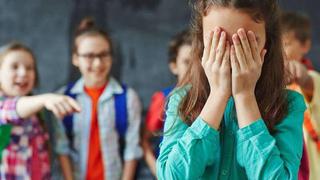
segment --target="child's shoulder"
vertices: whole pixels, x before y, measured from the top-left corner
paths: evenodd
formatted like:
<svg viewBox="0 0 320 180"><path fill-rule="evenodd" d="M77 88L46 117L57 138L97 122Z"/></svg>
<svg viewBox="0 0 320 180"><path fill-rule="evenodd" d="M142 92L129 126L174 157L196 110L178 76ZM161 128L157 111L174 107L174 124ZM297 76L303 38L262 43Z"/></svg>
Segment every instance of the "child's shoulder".
<svg viewBox="0 0 320 180"><path fill-rule="evenodd" d="M298 110L304 111L306 108L306 106L303 95L298 92L293 90L288 90L287 88L286 92L288 104L288 112L290 112Z"/></svg>
<svg viewBox="0 0 320 180"><path fill-rule="evenodd" d="M169 108L173 106L176 107L178 107L183 98L186 96L191 87L191 85L185 85L187 86L177 87L174 89L172 91L169 95L168 98L168 106Z"/></svg>

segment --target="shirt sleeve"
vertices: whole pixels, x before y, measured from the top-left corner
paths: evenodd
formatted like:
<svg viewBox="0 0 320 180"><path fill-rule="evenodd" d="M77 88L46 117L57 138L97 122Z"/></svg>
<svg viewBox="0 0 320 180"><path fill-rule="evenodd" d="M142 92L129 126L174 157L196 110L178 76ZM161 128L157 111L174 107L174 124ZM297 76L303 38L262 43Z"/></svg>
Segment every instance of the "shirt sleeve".
<svg viewBox="0 0 320 180"><path fill-rule="evenodd" d="M261 119L248 126L238 130L237 135L237 162L245 169L249 179L288 179L296 180L297 178L300 162L302 156L303 140L303 135L302 128L304 113L306 108L303 97L299 93L293 92L289 92L288 97L289 101L288 114L276 127L276 132L271 135L268 130L263 120Z"/></svg>
<svg viewBox="0 0 320 180"><path fill-rule="evenodd" d="M51 124L53 124L53 128L54 128L53 132L54 132L53 136L55 139L55 145L54 149L56 153L62 155L66 155L70 153L69 141L66 135L62 120L58 119L57 119L54 117L53 121L55 121Z"/></svg>
<svg viewBox="0 0 320 180"><path fill-rule="evenodd" d="M199 117L196 119L190 127L186 125L178 115L178 110L179 104L183 96L176 92L171 96L169 100L164 129L164 136L163 141L160 146L160 154L157 160L157 174L159 179L181 179L182 176L185 179L197 179L203 175L205 170L208 165L213 165L215 162L218 167L218 162L220 158L220 138L219 132L213 129ZM215 170L219 168L211 168Z"/></svg>
<svg viewBox="0 0 320 180"><path fill-rule="evenodd" d="M141 104L137 94L132 89L128 89L127 95L128 101L127 105L128 113L128 128L126 134L125 140L126 142L124 154L124 159L127 161L141 158L143 154L142 149L140 145L140 135L141 115Z"/></svg>
<svg viewBox="0 0 320 180"><path fill-rule="evenodd" d="M160 131L163 127L164 120L163 120L165 100L165 97L162 92L156 92L152 97L152 98L146 117L146 124L147 130L151 132L155 132Z"/></svg>
<svg viewBox="0 0 320 180"><path fill-rule="evenodd" d="M5 124L7 124L11 122L15 122L21 120L21 119L18 114L16 108L17 102L19 98L17 97L13 98L3 98L0 102L0 125Z"/></svg>

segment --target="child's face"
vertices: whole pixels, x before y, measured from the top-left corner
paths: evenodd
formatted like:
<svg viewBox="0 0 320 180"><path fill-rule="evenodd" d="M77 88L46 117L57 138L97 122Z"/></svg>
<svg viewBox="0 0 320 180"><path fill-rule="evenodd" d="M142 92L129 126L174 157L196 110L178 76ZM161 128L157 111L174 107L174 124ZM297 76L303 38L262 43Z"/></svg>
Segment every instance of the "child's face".
<svg viewBox="0 0 320 180"><path fill-rule="evenodd" d="M105 39L100 36L86 36L80 37L77 41L77 54L73 54L73 64L78 67L84 79L86 86L92 87L96 87L103 86L106 82L110 72L112 63L111 51L109 43Z"/></svg>
<svg viewBox="0 0 320 180"><path fill-rule="evenodd" d="M258 23L256 22L246 13L233 8L215 7L211 7L208 12L206 16L203 17L203 39L205 39L205 37L209 36L210 32L214 30L216 28L214 27L219 27L224 31L225 31L227 35L227 39L232 45L232 35L236 33L238 29L243 28L247 31L252 30L255 34L257 39L259 51L260 52L262 51L265 45L266 39L265 25L263 21Z"/></svg>
<svg viewBox="0 0 320 180"><path fill-rule="evenodd" d="M35 82L35 67L34 60L31 54L25 51L21 50L15 50L17 51L12 51L5 55L0 68L0 78L1 88L4 94L8 96L21 96L29 94L32 90L34 86Z"/></svg>
<svg viewBox="0 0 320 180"><path fill-rule="evenodd" d="M191 45L183 45L179 48L178 52L176 62L174 62L170 63L170 68L173 74L177 76L178 80L178 82L180 82L185 74L188 68L188 66L191 60L190 58L191 54Z"/></svg>
<svg viewBox="0 0 320 180"><path fill-rule="evenodd" d="M308 52L310 48L310 41L303 43L297 39L294 32L292 30L291 32L287 32L282 35L282 38L284 50L286 54L286 59L289 60L294 60L301 61L303 58Z"/></svg>

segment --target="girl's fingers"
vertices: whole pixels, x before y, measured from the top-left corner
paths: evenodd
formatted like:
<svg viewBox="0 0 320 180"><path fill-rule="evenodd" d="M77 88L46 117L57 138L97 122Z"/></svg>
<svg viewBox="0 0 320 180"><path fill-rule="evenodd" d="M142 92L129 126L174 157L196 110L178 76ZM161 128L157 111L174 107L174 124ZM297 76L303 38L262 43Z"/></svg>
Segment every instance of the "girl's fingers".
<svg viewBox="0 0 320 180"><path fill-rule="evenodd" d="M56 109L58 109L59 113L60 113L60 115L64 116L64 115L68 114L68 112L62 104L58 103L55 105Z"/></svg>
<svg viewBox="0 0 320 180"><path fill-rule="evenodd" d="M68 97L67 102L68 100L68 102L74 110L76 112L80 112L81 110L81 108L79 104L72 98Z"/></svg>
<svg viewBox="0 0 320 180"><path fill-rule="evenodd" d="M64 110L68 113L66 114L70 114L74 112L74 111L70 104L69 104L65 102L63 102L62 104L61 102L61 106L63 106Z"/></svg>
<svg viewBox="0 0 320 180"><path fill-rule="evenodd" d="M62 116L57 108L53 106L50 110L52 111L55 116L61 119L62 119L63 116Z"/></svg>
<svg viewBox="0 0 320 180"><path fill-rule="evenodd" d="M239 64L239 68L244 69L248 68L247 67L246 60L244 59L246 59L243 51L239 37L237 34L234 34L232 37L233 42L233 46L235 50L235 54L238 62Z"/></svg>
<svg viewBox="0 0 320 180"><path fill-rule="evenodd" d="M296 74L296 70L294 64L290 62L289 65L289 70L291 78L291 79L295 79Z"/></svg>
<svg viewBox="0 0 320 180"><path fill-rule="evenodd" d="M240 66L236 56L236 53L234 45L232 45L231 48L230 53L230 57L232 72L235 73L239 72Z"/></svg>
<svg viewBox="0 0 320 180"><path fill-rule="evenodd" d="M224 67L229 67L230 69L230 48L231 50L230 43L228 42L226 42L226 48L223 59L222 64L221 66Z"/></svg>
<svg viewBox="0 0 320 180"><path fill-rule="evenodd" d="M219 27L217 27L214 31L213 38L211 43L210 52L209 56L208 61L214 62L216 55L216 50L219 42L220 36L220 31L221 31Z"/></svg>
<svg viewBox="0 0 320 180"><path fill-rule="evenodd" d="M260 61L261 56L260 56L258 48L258 45L255 34L251 31L248 31L248 37L249 41L252 54L253 57L255 61Z"/></svg>
<svg viewBox="0 0 320 180"><path fill-rule="evenodd" d="M211 44L213 35L213 31L211 31L207 37L205 39L204 46L204 50L202 58L202 63L206 62L208 60L210 52Z"/></svg>
<svg viewBox="0 0 320 180"><path fill-rule="evenodd" d="M260 60L261 58L260 63L263 64L264 62L265 56L267 52L267 50L265 49L263 49L260 54Z"/></svg>
<svg viewBox="0 0 320 180"><path fill-rule="evenodd" d="M215 61L218 66L222 66L221 65L223 59L224 53L225 55L226 41L226 33L223 31L222 30L218 46L216 52L216 54Z"/></svg>
<svg viewBox="0 0 320 180"><path fill-rule="evenodd" d="M239 29L237 33L238 33L238 36L240 40L242 47L245 58L246 64L248 64L252 62L253 58L253 57L250 45L248 39L247 35L244 29L242 28L240 29Z"/></svg>

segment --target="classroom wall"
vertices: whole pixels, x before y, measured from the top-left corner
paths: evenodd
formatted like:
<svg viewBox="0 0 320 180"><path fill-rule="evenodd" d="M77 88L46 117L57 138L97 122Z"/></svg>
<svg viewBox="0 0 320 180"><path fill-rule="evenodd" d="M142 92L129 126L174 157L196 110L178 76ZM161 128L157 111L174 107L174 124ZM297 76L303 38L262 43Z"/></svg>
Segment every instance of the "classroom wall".
<svg viewBox="0 0 320 180"><path fill-rule="evenodd" d="M115 54L113 71L114 75L125 83L135 88L139 94L145 108L148 106L152 93L157 90L174 84L175 79L169 72L167 64L167 52L168 42L174 34L189 26L190 18L190 8L187 0L150 0L146 1L142 0L30 0L26 1L12 0L0 0L0 46L12 40L17 40L25 43L31 47L35 52L38 61L38 65L40 73L40 84L36 91L37 93L52 91L60 87L69 81L73 81L80 76L76 69L72 68L70 57L72 33L81 18L89 15L95 17L99 25L109 31L115 44ZM320 28L318 24L320 20L320 14L318 10L319 5L319 1L303 0L284 0L280 2L284 9L304 11L311 17L314 26L313 41L313 47L309 55L313 61L317 69L320 70L320 65L319 61L320 55L319 48L320 44L319 37Z"/></svg>

